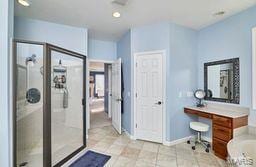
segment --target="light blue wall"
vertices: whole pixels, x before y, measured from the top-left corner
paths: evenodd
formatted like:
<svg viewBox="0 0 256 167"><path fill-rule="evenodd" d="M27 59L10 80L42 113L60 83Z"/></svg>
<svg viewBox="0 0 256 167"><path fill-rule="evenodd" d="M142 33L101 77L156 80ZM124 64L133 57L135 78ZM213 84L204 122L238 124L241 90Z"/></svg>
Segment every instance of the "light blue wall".
<svg viewBox="0 0 256 167"><path fill-rule="evenodd" d="M12 127L11 129L12 121L12 108L9 106L11 98L9 90L11 88L10 77L10 63L11 59L10 52L10 41L13 36L13 32L14 2L13 0L0 0L0 18L1 22L0 27L0 53L1 57L0 66L0 90L1 94L0 99L0 166L4 166L7 167L12 166L12 150L10 149L12 144Z"/></svg>
<svg viewBox="0 0 256 167"><path fill-rule="evenodd" d="M159 23L161 24L157 24L139 27L138 28L134 28L131 30L132 46L132 54L138 52L142 52L156 50L166 50L168 56L169 52L169 27L169 23Z"/></svg>
<svg viewBox="0 0 256 167"><path fill-rule="evenodd" d="M133 54L137 52L141 52L159 50L165 50L167 59L166 63L167 81L167 117L165 118L167 123L167 140L170 141L191 135L188 124L193 118L183 113L183 106L192 105L193 100L184 96L179 98L179 93L187 94L185 92L195 90L197 78L196 77L196 69L197 37L197 33L193 30L170 23L162 23L160 24L156 24L135 28L131 30L131 42L124 42L125 39L129 39L126 34L118 44L117 46L118 54L127 53L123 59L123 62L129 65L125 66L127 80L129 81L128 85L132 87L130 77L133 72L133 67L130 65L133 60ZM134 133L131 127L133 124L133 112L129 113L133 104L129 97L128 99L125 99L125 103L130 104L126 108L128 114L123 117L124 127L132 134ZM129 51L129 44L131 44L131 54Z"/></svg>
<svg viewBox="0 0 256 167"><path fill-rule="evenodd" d="M89 39L89 45L88 49L89 53L88 55L90 59L99 60L106 60L111 61L116 60L117 56L117 44L116 42L108 41L103 41L99 40Z"/></svg>
<svg viewBox="0 0 256 167"><path fill-rule="evenodd" d="M201 30L197 31L170 23L164 23L139 27L131 29L131 55L126 55L130 58L122 58L129 65L133 60L133 54L136 52L140 52L156 50L166 50L167 60L166 64L167 68L167 126L167 140L172 141L192 134L189 128L189 121L198 119L183 113L183 107L186 106L196 104L193 98L186 97L186 92L193 91L198 88L203 88L204 81L203 70L203 66L205 62L220 60L238 57L240 58L240 92L241 106L245 106L251 108L252 87L251 82L251 60L252 51L251 36L251 29L256 26L256 7L253 7L247 10ZM125 123L125 128L133 135L133 130L130 126L134 123L129 124L133 117L132 113L122 118ZM249 118L249 124L255 126L256 126L256 111L251 111ZM133 67L130 65L126 74L128 76L132 75L133 71L132 72ZM209 120L200 118L199 120L206 123L211 124ZM133 104L129 97L127 104ZM118 51L120 47L125 48L125 45L118 45ZM211 129L206 136L211 137ZM180 99L179 95L180 93L184 94ZM127 105L127 110L132 109Z"/></svg>
<svg viewBox="0 0 256 167"><path fill-rule="evenodd" d="M189 123L194 119L196 120L197 118L184 113L184 106L191 106L195 104L194 97L187 97L187 92L192 92L196 90L197 74L196 64L197 62L196 55L197 57L197 32L191 29L181 26L173 24L170 24L170 54L167 69L169 73L167 77L167 139L170 141L175 140L186 137L191 135L191 131L189 127ZM182 93L182 97L178 97L180 92Z"/></svg>
<svg viewBox="0 0 256 167"><path fill-rule="evenodd" d="M128 131L129 132L131 132L131 98L130 94L131 90L131 72L130 74L131 66L131 34L129 30L118 42L117 45L117 56L122 59L122 66L124 77L123 76L124 82L124 90L123 99L124 99L123 103L124 107L124 111L122 115L122 127Z"/></svg>
<svg viewBox="0 0 256 167"><path fill-rule="evenodd" d="M67 49L81 53L87 55L87 29L74 27L58 24L43 21L30 19L19 17L15 17L14 30L14 34L15 38L19 39L23 39L42 42L47 42Z"/></svg>
<svg viewBox="0 0 256 167"><path fill-rule="evenodd" d="M252 50L251 29L256 26L256 7L252 7L252 8L226 19L213 25L203 29L199 31L198 42L198 61L197 65L198 69L198 87L203 89L203 66L205 62L220 60L239 57L240 59L240 105L252 108L251 96L252 98L252 87L251 83L252 79L251 75L252 65ZM249 124L256 126L256 111L251 111L249 118Z"/></svg>
<svg viewBox="0 0 256 167"><path fill-rule="evenodd" d="M170 40L169 37L170 30L169 27L169 23L162 23L158 24L150 25L134 28L131 31L131 59L132 63L134 60L134 56L133 58L134 53L141 52L151 51L160 50L165 50L167 59L168 59L169 55ZM131 125L134 125L134 122L133 107L131 117L132 118ZM131 75L134 73L132 65L129 70L131 73L128 74ZM134 134L133 128L131 128L130 134ZM131 105L133 106L133 101L131 101ZM167 68L167 74L169 70ZM132 82L132 87L134 86Z"/></svg>
<svg viewBox="0 0 256 167"><path fill-rule="evenodd" d="M123 36L118 43L108 42L93 40L89 40L89 58L96 59L113 60L120 56L123 61L125 91L124 100L124 113L122 116L122 125L129 133L133 134L133 129L131 128L133 117L132 113L131 88L132 87L131 78L133 71L131 63L133 60L133 53L140 52L158 50L166 50L167 62L166 60L167 74L167 115L166 119L167 123L167 140L172 141L190 135L191 133L188 123L196 118L183 113L183 107L194 104L193 98L186 97L186 92L193 91L197 88L203 88L203 64L206 62L238 57L240 58L240 76L241 106L251 107L251 38L251 30L256 24L256 6L243 12L201 30L197 32L188 28L169 23L162 23L134 28ZM15 31L18 38L26 37L32 40L39 40L34 37L40 34L38 38L44 40L47 27L41 27L36 20L26 20L22 21L18 18ZM87 48L84 47L87 42L83 40L76 41L71 40L72 42L68 41L68 45L74 48L78 47L80 51L87 51ZM256 111L252 111L249 118L249 123L256 126ZM76 34L85 34L87 40L87 29L78 29ZM58 41L53 41L58 45L63 45L63 38ZM53 27L53 29L58 30L52 23L46 23ZM199 119L201 121L211 123L207 120ZM178 97L181 92L183 97ZM25 22L29 26L24 25ZM211 132L207 135L210 136Z"/></svg>

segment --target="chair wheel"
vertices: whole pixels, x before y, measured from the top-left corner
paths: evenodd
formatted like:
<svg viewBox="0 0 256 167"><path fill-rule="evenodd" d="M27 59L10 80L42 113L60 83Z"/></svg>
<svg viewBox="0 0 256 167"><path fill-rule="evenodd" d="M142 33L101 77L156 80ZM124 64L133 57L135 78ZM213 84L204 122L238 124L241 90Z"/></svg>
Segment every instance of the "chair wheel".
<svg viewBox="0 0 256 167"><path fill-rule="evenodd" d="M210 148L212 146L209 144L207 144L207 147Z"/></svg>
<svg viewBox="0 0 256 167"><path fill-rule="evenodd" d="M195 150L195 146L192 146L192 150Z"/></svg>
<svg viewBox="0 0 256 167"><path fill-rule="evenodd" d="M190 141L188 139L187 144L190 144Z"/></svg>
<svg viewBox="0 0 256 167"><path fill-rule="evenodd" d="M208 148L205 150L208 154L209 153L209 149Z"/></svg>

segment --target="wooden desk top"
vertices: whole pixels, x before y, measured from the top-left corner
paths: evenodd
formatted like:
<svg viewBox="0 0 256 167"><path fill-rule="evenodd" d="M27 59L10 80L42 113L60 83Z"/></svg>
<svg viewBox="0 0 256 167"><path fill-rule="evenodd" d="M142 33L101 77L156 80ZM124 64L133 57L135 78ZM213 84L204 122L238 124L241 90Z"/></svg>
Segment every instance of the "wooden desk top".
<svg viewBox="0 0 256 167"><path fill-rule="evenodd" d="M185 107L185 109L187 109L199 111L207 114L211 114L225 117L234 118L238 118L250 115L248 111L237 111L225 109L205 107L195 107L191 106L193 107Z"/></svg>

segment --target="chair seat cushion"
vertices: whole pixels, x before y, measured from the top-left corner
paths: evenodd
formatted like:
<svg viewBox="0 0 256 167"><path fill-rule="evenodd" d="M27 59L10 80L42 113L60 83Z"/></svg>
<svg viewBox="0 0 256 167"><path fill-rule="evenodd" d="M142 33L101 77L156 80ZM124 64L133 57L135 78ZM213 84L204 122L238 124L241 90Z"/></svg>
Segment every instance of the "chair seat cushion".
<svg viewBox="0 0 256 167"><path fill-rule="evenodd" d="M199 122L190 122L190 128L196 131L203 132L207 132L209 129L209 125Z"/></svg>

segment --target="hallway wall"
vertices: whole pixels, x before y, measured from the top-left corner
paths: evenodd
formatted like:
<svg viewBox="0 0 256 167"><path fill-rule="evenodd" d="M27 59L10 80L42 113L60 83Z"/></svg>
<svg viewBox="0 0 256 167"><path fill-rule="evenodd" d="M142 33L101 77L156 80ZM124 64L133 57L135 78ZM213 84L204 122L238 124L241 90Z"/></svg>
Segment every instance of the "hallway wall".
<svg viewBox="0 0 256 167"><path fill-rule="evenodd" d="M117 59L117 43L112 41L106 41L91 39L89 39L88 44L88 55L90 59L96 60L100 60L113 61Z"/></svg>

